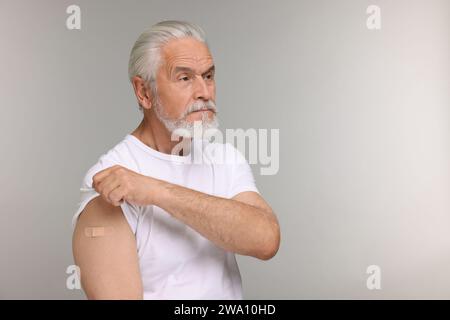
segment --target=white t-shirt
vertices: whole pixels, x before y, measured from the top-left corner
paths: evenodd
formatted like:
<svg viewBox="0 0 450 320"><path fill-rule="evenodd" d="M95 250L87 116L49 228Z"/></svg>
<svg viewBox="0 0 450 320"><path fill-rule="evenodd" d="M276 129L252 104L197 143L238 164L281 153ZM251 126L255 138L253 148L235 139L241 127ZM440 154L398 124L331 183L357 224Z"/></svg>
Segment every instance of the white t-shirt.
<svg viewBox="0 0 450 320"><path fill-rule="evenodd" d="M121 208L136 238L138 255L145 299L242 299L242 286L240 274L234 253L222 249L190 227L181 222L159 207L153 205L139 206L123 201ZM202 139L193 139L191 151L187 156L174 155L162 153L148 146L131 134L127 134L122 141L100 157L97 163L89 169L82 182L81 188L92 188L92 177L99 171L117 164L144 175L149 176L205 193L226 198L231 198L242 191L251 191L258 192L251 169L244 156L231 144L211 143ZM82 191L78 210L73 217L72 224L74 227L78 217L89 201L99 195L93 188L92 191Z"/></svg>

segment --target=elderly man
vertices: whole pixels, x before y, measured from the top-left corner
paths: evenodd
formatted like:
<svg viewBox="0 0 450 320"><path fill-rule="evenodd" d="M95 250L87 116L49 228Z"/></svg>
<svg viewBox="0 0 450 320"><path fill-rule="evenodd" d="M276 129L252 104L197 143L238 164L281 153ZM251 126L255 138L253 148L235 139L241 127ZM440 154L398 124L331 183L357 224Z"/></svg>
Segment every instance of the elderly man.
<svg viewBox="0 0 450 320"><path fill-rule="evenodd" d="M195 123L200 123L203 130L218 127L215 102L214 64L202 30L194 24L177 21L163 21L146 30L137 40L131 52L129 64L129 75L139 106L143 113L143 120L135 130L102 156L88 171L82 183L80 206L74 216L73 252L76 264L80 267L82 285L88 299L242 299L241 278L235 257L235 253L267 260L273 257L279 249L280 231L276 216L256 188L250 167L241 153L230 144L213 143L194 135ZM172 152L179 144L180 139L189 141L188 147L176 152ZM192 155L199 150L206 161L194 161ZM173 133L177 131L185 132L174 139Z"/></svg>

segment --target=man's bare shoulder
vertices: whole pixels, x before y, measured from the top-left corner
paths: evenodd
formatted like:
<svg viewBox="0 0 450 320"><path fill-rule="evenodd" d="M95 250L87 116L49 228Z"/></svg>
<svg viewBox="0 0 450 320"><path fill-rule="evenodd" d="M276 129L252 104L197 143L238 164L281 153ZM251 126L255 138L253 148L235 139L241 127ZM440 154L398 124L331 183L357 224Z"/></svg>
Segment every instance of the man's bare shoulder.
<svg viewBox="0 0 450 320"><path fill-rule="evenodd" d="M77 228L88 223L99 222L99 223L103 222L109 224L116 224L127 223L123 215L121 208L112 205L107 202L99 195L88 202L78 219Z"/></svg>
<svg viewBox="0 0 450 320"><path fill-rule="evenodd" d="M81 282L86 295L91 299L136 299L142 297L142 285L140 276L135 237L120 208L107 203L104 199L99 196L91 200L86 206L77 221L73 236L73 253L75 262L80 268Z"/></svg>

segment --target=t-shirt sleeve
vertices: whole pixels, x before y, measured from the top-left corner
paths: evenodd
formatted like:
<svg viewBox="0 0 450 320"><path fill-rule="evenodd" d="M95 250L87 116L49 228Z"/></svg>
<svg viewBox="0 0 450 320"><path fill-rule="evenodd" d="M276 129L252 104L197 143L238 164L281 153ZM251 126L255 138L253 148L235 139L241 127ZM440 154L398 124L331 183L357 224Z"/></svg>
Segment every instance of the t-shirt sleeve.
<svg viewBox="0 0 450 320"><path fill-rule="evenodd" d="M227 158L231 165L231 187L229 193L229 199L240 193L246 191L252 191L260 193L256 186L255 180L250 166L245 158L240 151L231 144L227 143Z"/></svg>
<svg viewBox="0 0 450 320"><path fill-rule="evenodd" d="M100 171L116 164L101 159L95 165L90 168L84 177L81 184L80 191L80 201L77 206L78 208L73 216L72 221L72 227L75 227L78 218L86 206L91 200L100 195L96 190L92 188L92 179L95 174ZM133 232L136 233L138 219L139 215L142 210L141 206L134 205L127 202L123 201L120 207L121 207L123 213Z"/></svg>

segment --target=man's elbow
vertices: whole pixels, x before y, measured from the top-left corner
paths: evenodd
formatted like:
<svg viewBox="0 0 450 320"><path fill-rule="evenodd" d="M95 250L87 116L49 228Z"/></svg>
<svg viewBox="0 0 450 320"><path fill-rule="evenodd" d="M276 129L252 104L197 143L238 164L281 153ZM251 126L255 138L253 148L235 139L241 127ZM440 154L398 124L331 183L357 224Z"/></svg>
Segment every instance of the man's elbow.
<svg viewBox="0 0 450 320"><path fill-rule="evenodd" d="M262 251L261 252L258 258L265 261L269 260L274 257L277 253L279 249L280 243L280 229L278 223L276 223L271 227L271 231L268 236Z"/></svg>

